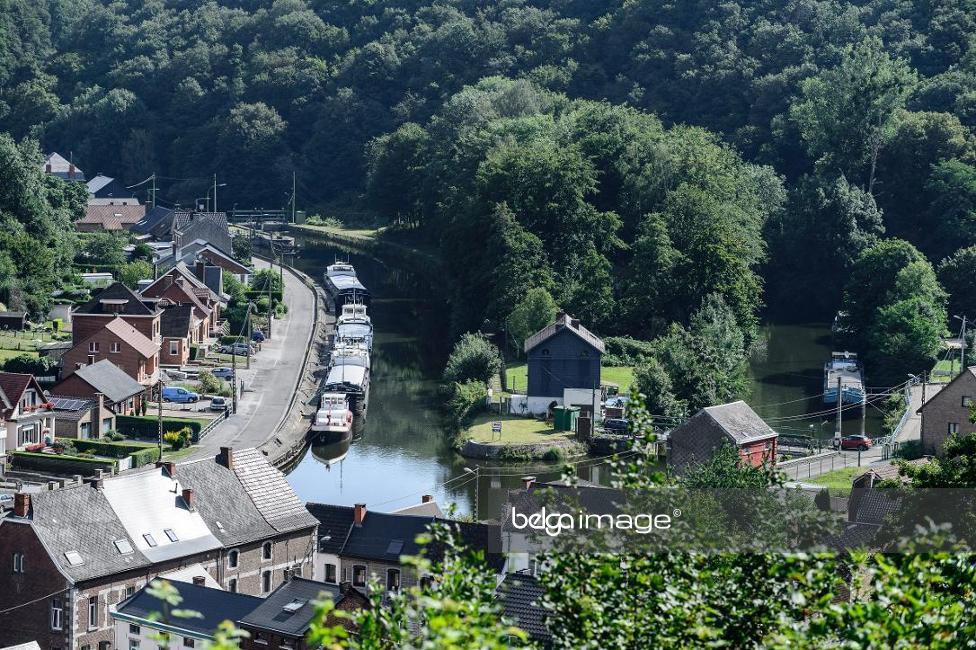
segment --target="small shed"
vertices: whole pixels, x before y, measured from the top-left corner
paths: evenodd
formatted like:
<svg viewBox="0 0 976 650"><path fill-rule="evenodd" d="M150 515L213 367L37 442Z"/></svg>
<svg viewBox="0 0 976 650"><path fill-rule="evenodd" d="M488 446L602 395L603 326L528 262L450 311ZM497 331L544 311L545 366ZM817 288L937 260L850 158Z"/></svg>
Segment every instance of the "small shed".
<svg viewBox="0 0 976 650"><path fill-rule="evenodd" d="M670 432L668 439L668 463L679 475L694 465L709 461L724 444L730 444L737 449L744 463L757 467L766 462L775 462L778 434L751 409L745 402L740 400L732 403L706 407Z"/></svg>
<svg viewBox="0 0 976 650"><path fill-rule="evenodd" d="M20 311L4 311L0 313L0 330L13 330L20 331L26 329L27 320L27 316L26 312Z"/></svg>
<svg viewBox="0 0 976 650"><path fill-rule="evenodd" d="M601 361L605 348L603 341L580 324L579 320L561 312L555 321L527 339L524 346L527 357L527 410L533 413L546 413L552 405L565 405L564 395L567 389L599 389Z"/></svg>

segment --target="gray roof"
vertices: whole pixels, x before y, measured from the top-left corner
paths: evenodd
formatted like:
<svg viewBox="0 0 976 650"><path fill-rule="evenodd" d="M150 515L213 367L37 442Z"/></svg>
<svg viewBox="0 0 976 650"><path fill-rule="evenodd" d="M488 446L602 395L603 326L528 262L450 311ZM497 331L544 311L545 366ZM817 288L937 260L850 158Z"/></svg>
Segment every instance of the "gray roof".
<svg viewBox="0 0 976 650"><path fill-rule="evenodd" d="M113 182L114 178L98 174L87 182L87 188L90 193L94 194L106 186Z"/></svg>
<svg viewBox="0 0 976 650"><path fill-rule="evenodd" d="M561 313L554 322L527 338L524 344L524 352L529 351L563 331L567 331L577 336L601 353L605 353L605 345L601 339L581 325L578 320L573 318L567 314Z"/></svg>
<svg viewBox="0 0 976 650"><path fill-rule="evenodd" d="M314 602L324 594L331 598L337 604L343 597L338 586L296 577L279 587L250 612L237 620L248 626L276 632L292 637L299 637L304 635L315 615ZM293 605L288 610L284 609L286 605Z"/></svg>
<svg viewBox="0 0 976 650"><path fill-rule="evenodd" d="M173 627L209 637L224 620L236 621L263 603L261 598L178 581L170 581L172 585L183 599L180 608L199 612L201 616L174 619L169 622ZM144 587L117 606L117 611L121 614L143 620L148 620L151 614L163 612L164 603L148 593L148 587Z"/></svg>
<svg viewBox="0 0 976 650"><path fill-rule="evenodd" d="M339 554L348 536L353 523L354 509L349 506L315 503L306 503L307 510L318 520L318 544L320 552L334 554Z"/></svg>
<svg viewBox="0 0 976 650"><path fill-rule="evenodd" d="M78 314L101 314L112 315L116 312L105 309L102 300L126 300L118 314L126 315L151 315L155 312L144 303L141 296L118 281L94 294L91 300L72 311Z"/></svg>
<svg viewBox="0 0 976 650"><path fill-rule="evenodd" d="M551 641L551 634L546 625L546 620L550 614L540 605L544 591L543 587L535 577L526 573L507 574L497 591L497 596L504 609L504 616L512 620L515 625L526 632L534 640L545 643Z"/></svg>
<svg viewBox="0 0 976 650"><path fill-rule="evenodd" d="M316 526L318 522L308 511L287 482L284 475L269 463L258 450L253 449L234 451L234 462L235 472L257 508L270 525L280 532Z"/></svg>
<svg viewBox="0 0 976 650"><path fill-rule="evenodd" d="M103 393L109 401L118 403L143 392L146 388L109 360L105 359L92 364L84 366L73 373L81 378L98 392Z"/></svg>
<svg viewBox="0 0 976 650"><path fill-rule="evenodd" d="M620 490L604 487L581 485L574 486L556 482L536 484L527 489L510 490L503 515L502 530L506 532L514 532L510 513L513 508L519 512L537 512L544 506L551 510L556 505L578 506L583 511L593 514L616 514L620 512L621 504L625 503L625 494Z"/></svg>
<svg viewBox="0 0 976 650"><path fill-rule="evenodd" d="M76 421L82 418L97 405L97 400L86 398L68 396L64 396L52 394L48 396L48 401L52 403L58 420L72 420Z"/></svg>
<svg viewBox="0 0 976 650"><path fill-rule="evenodd" d="M190 331L192 319L193 309L193 304L186 304L164 308L161 317L161 336L169 338L183 338L187 336Z"/></svg>
<svg viewBox="0 0 976 650"><path fill-rule="evenodd" d="M130 229L131 232L138 234L153 234L157 236L163 236L169 232L174 213L173 209L157 206L148 210L142 220Z"/></svg>
<svg viewBox="0 0 976 650"><path fill-rule="evenodd" d="M50 174L68 180L84 182L85 178L84 172L76 166L74 168L74 175L70 177L70 171L72 163L56 152L52 152L46 159L42 169L46 169L46 165L50 165Z"/></svg>
<svg viewBox="0 0 976 650"><path fill-rule="evenodd" d="M685 422L674 429L668 437L672 441L700 437L704 437L705 431L709 429L717 430L736 445L776 437L777 433L744 402L740 401L703 408Z"/></svg>

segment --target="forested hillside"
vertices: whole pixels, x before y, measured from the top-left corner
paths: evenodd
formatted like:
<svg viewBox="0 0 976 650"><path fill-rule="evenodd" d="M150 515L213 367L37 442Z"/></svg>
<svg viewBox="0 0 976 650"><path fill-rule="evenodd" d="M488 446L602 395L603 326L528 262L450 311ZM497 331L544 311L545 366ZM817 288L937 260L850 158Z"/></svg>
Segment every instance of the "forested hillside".
<svg viewBox="0 0 976 650"><path fill-rule="evenodd" d="M541 0L355 0L197 1L0 0L0 129L71 155L90 173L106 170L134 183L157 171L163 178L163 199L185 202L202 195L214 172L229 186L221 193L240 205L282 206L296 171L301 200L309 206L375 210L381 218L417 226L416 236L441 247L452 275L457 330L502 325L528 286L546 287L557 301L606 332L649 338L689 320L707 294L718 293L747 332L763 309L793 317L829 318L844 300L843 288L858 257L885 237L906 239L933 265L976 243L976 0L771 0L708 2ZM956 309L976 312L970 288L959 286L976 255L955 255L939 272ZM924 300L938 311L946 297L936 293ZM905 301L897 292L880 299L887 305Z"/></svg>

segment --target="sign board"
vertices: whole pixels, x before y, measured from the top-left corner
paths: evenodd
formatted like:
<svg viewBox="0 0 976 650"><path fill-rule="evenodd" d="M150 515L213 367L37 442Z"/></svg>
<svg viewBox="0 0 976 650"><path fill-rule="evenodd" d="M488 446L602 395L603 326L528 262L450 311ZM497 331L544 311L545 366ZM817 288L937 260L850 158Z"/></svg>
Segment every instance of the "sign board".
<svg viewBox="0 0 976 650"><path fill-rule="evenodd" d="M492 424L492 432L495 433L501 433L502 431L502 422L500 421L494 421Z"/></svg>

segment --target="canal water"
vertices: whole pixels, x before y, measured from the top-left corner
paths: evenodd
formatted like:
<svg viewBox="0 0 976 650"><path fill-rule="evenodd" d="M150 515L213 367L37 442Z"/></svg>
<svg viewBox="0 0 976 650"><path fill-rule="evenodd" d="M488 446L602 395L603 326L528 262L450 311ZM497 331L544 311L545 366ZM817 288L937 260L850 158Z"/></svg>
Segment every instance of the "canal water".
<svg viewBox="0 0 976 650"><path fill-rule="evenodd" d="M418 503L424 494L433 494L443 509L452 503L461 514L472 513L477 495L480 519L498 518L507 490L519 488L522 476L530 474L543 481L559 478L558 465L517 466L466 460L451 449L437 410L437 380L449 351L447 310L418 274L388 265L377 258L331 244L298 237L302 247L293 264L319 280L326 266L338 259L349 259L373 297L370 312L375 332L368 414L351 443L311 446L287 477L302 500L349 505L366 502L368 508L388 512ZM751 363L749 402L782 433L796 433L831 438L834 420L821 403L823 364L831 352L830 330L826 324L766 325L767 354ZM579 464L578 475L591 481L606 482L607 468L593 459ZM854 433L859 427L859 412L853 409L844 417L845 432ZM868 434L880 429L879 413L869 406ZM478 470L478 481L465 468Z"/></svg>

